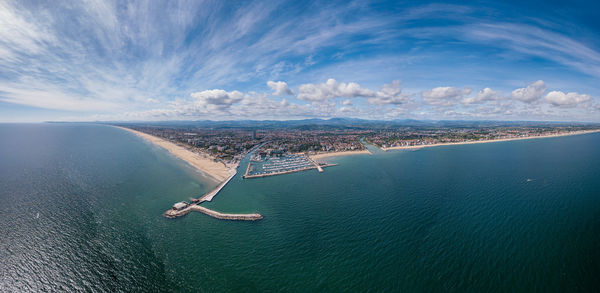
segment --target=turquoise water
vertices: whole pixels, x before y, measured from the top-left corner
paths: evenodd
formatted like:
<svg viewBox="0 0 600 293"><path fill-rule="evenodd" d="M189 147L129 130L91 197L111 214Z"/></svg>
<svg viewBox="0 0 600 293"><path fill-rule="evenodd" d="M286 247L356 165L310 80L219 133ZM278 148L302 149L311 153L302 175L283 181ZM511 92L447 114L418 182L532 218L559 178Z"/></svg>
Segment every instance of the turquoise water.
<svg viewBox="0 0 600 293"><path fill-rule="evenodd" d="M237 175L208 206L224 212L259 212L266 218L257 222L221 221L196 212L175 220L164 219L160 214L174 203L204 193L215 185L183 162L127 132L107 126L76 124L0 124L0 292L52 291L206 291L282 291L303 292L326 291L409 291L442 292L485 291L494 292L517 291L531 292L600 291L600 134L389 152L331 159L340 165L325 169L324 174L313 171L246 180Z"/></svg>

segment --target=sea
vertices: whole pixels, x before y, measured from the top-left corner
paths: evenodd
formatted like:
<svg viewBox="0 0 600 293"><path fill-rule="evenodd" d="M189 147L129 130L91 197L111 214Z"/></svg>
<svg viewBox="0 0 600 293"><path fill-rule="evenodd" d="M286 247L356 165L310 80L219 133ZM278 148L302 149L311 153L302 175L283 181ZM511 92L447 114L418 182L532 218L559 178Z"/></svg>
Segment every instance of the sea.
<svg viewBox="0 0 600 293"><path fill-rule="evenodd" d="M220 220L195 212L176 219L165 219L161 214L176 202L199 196L214 187L217 183L165 151L126 131L105 125L45 123L41 124L0 124L0 292L600 292L600 133L550 138L393 151L328 159L337 165L319 173L315 170L265 178L241 179L249 159L242 161L238 175L210 202L202 205L222 212L261 213L265 219L254 222Z"/></svg>

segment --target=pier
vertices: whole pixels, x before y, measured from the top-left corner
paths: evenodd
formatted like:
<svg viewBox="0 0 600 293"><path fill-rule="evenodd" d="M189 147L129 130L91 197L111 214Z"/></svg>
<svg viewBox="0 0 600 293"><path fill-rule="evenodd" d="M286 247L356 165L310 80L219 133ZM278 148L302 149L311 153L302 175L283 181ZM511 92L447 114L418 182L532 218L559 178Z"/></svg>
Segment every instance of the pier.
<svg viewBox="0 0 600 293"><path fill-rule="evenodd" d="M320 173L324 172L323 168L315 161L308 156L307 155L308 160L314 164L314 165Z"/></svg>
<svg viewBox="0 0 600 293"><path fill-rule="evenodd" d="M217 195L225 186L237 173L237 169L233 167L230 172L231 173L229 177L212 190L202 196L195 201L201 202L206 201L212 201L213 197Z"/></svg>
<svg viewBox="0 0 600 293"><path fill-rule="evenodd" d="M163 216L167 218L175 218L183 216L187 214L191 211L197 211L218 219L227 220L238 220L253 221L263 219L262 215L257 213L249 214L232 214L222 213L200 206L199 204L206 201L211 201L230 181L237 173L237 169L233 168L230 172L230 176L216 187L198 198L192 200L192 204L183 202L175 204L172 208L164 212Z"/></svg>
<svg viewBox="0 0 600 293"><path fill-rule="evenodd" d="M249 174L252 169L251 168L251 163L249 162L246 169L245 174L244 173L243 178L246 178Z"/></svg>

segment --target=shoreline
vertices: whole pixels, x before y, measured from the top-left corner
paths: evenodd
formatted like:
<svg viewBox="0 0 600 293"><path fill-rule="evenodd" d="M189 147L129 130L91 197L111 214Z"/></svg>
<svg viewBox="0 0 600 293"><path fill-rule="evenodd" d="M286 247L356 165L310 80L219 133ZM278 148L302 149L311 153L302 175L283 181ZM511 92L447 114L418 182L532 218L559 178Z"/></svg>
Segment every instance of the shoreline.
<svg viewBox="0 0 600 293"><path fill-rule="evenodd" d="M309 159L315 160L333 157L343 156L356 155L367 154L371 155L372 154L370 151L366 150L360 150L356 151L345 151L337 152L319 153L315 155L309 155Z"/></svg>
<svg viewBox="0 0 600 293"><path fill-rule="evenodd" d="M216 162L211 158L193 152L183 147L164 139L135 130L118 126L113 126L134 134L149 142L166 150L173 155L184 161L210 178L219 183L221 183L231 177L232 169L235 170L236 166L226 166L222 163Z"/></svg>
<svg viewBox="0 0 600 293"><path fill-rule="evenodd" d="M586 130L564 133L547 135L535 136L520 137L500 139L473 141L442 143L424 145L402 146L397 146L384 148L380 148L381 150L386 151L391 150L414 149L418 149L422 148L442 146L461 145L472 144L489 143L511 141L532 139L547 138L567 136L595 133L600 132L600 128L599 130Z"/></svg>
<svg viewBox="0 0 600 293"><path fill-rule="evenodd" d="M176 144L161 138L138 131L123 127L115 126L116 127L134 134L155 145L165 149L177 157L212 179L218 182L217 186L193 201L186 208L179 210L169 209L162 214L167 218L175 218L186 215L191 211L195 211L200 212L217 219L226 220L236 220L254 221L262 219L264 217L258 213L250 214L233 214L221 213L198 205L206 201L211 201L233 178L237 173L237 164L227 168L224 164L216 162L209 158L204 157L185 148Z"/></svg>

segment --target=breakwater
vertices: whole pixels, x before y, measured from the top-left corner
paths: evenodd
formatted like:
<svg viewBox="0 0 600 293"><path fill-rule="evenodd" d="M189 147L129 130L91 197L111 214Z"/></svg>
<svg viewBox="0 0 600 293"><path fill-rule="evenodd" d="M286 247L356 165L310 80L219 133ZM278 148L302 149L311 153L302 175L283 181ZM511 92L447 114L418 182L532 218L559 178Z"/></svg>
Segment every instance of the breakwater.
<svg viewBox="0 0 600 293"><path fill-rule="evenodd" d="M259 220L263 218L263 216L257 213L247 214L236 214L222 213L197 205L193 205L189 207L191 210L200 212L215 218L225 220L241 220L252 221Z"/></svg>
<svg viewBox="0 0 600 293"><path fill-rule="evenodd" d="M192 199L192 203L181 209L172 208L164 212L162 216L169 218L176 218L187 214L192 211L197 211L218 219L229 220L259 220L263 218L262 215L256 213L250 214L233 214L221 213L198 205L206 201L211 201L230 181L237 173L237 171L234 167L230 172L230 176L216 187L198 198Z"/></svg>
<svg viewBox="0 0 600 293"><path fill-rule="evenodd" d="M214 218L225 220L237 220L254 221L262 219L263 217L262 215L257 213L247 214L237 214L223 213L212 210L201 206L197 204L190 204L185 208L180 210L170 209L166 211L163 215L168 218L175 218L183 216L187 214L192 211L200 212L210 216Z"/></svg>

